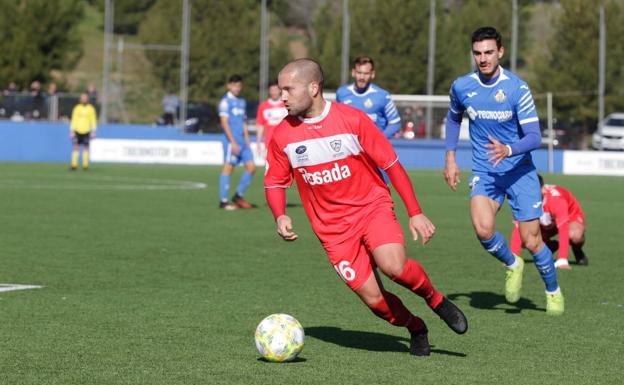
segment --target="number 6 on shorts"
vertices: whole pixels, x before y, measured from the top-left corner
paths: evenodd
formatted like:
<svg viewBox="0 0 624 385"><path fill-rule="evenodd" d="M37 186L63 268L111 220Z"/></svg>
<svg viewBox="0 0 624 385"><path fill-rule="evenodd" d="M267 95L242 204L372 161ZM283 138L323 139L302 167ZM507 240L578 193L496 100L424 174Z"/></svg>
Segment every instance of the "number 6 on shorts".
<svg viewBox="0 0 624 385"><path fill-rule="evenodd" d="M338 265L334 265L334 267L341 277L346 281L351 281L355 279L356 275L356 274L355 270L350 267L350 262L346 261L341 261Z"/></svg>

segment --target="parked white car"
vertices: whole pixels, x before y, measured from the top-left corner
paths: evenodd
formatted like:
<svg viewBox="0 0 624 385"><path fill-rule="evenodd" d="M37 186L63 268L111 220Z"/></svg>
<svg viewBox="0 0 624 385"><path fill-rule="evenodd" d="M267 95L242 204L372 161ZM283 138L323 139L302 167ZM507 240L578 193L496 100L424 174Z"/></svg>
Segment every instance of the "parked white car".
<svg viewBox="0 0 624 385"><path fill-rule="evenodd" d="M624 150L624 113L612 113L605 118L602 125L594 134L592 138L592 147L599 150L605 149L606 150Z"/></svg>

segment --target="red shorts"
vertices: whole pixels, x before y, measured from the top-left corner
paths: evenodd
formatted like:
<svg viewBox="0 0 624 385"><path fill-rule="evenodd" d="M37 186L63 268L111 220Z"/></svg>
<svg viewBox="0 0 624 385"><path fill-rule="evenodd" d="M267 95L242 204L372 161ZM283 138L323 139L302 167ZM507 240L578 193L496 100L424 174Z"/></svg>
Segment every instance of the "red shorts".
<svg viewBox="0 0 624 385"><path fill-rule="evenodd" d="M321 239L322 244L329 259L339 275L352 290L356 291L368 278L376 265L371 252L383 244L396 243L405 244L403 232L391 207L382 207L364 219L366 223L362 230L353 234L345 240L338 243L327 242L327 240Z"/></svg>
<svg viewBox="0 0 624 385"><path fill-rule="evenodd" d="M576 213L578 214L571 215L569 218L569 222L575 222L579 223L584 227L586 226L584 215L583 213Z"/></svg>
<svg viewBox="0 0 624 385"><path fill-rule="evenodd" d="M543 239L548 240L558 235L558 228L554 225L546 227L542 226L541 229L541 234ZM576 213L569 216L568 220L568 224L575 222L579 223L584 229L586 225L584 215L581 211L581 213Z"/></svg>

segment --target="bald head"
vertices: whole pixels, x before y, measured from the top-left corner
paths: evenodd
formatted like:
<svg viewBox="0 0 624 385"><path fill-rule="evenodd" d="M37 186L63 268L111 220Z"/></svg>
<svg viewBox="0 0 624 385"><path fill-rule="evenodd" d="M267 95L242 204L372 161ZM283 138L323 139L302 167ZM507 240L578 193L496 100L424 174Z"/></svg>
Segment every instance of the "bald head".
<svg viewBox="0 0 624 385"><path fill-rule="evenodd" d="M283 67L278 76L278 84L281 91L281 99L284 103L289 114L293 116L302 116L306 118L317 116L322 112L325 105L322 92L323 80L323 73L321 67L316 61L309 59L299 59L290 62Z"/></svg>
<svg viewBox="0 0 624 385"><path fill-rule="evenodd" d="M322 89L324 78L321 66L315 60L305 58L292 61L285 65L280 72L280 74L288 74L298 81L307 84L314 82L318 83Z"/></svg>

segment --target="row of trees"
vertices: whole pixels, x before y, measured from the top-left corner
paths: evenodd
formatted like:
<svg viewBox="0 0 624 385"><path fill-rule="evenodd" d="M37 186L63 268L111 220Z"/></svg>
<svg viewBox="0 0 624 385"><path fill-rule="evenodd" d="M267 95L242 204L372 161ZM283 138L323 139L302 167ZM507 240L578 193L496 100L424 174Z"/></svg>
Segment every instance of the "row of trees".
<svg viewBox="0 0 624 385"><path fill-rule="evenodd" d="M529 81L539 102L545 92L553 92L555 107L560 122L587 129L595 126L597 112L599 5L603 4L606 11L607 47L607 65L606 112L624 109L624 47L621 38L624 27L624 0L583 0L537 1L519 0L518 72ZM363 54L372 56L377 62L378 83L395 93L426 94L427 57L428 53L429 0L350 0L351 58ZM245 75L249 85L247 96L255 97L258 74L259 32L259 2L254 0L194 0L193 8L190 97L213 101L222 94L224 79L234 71ZM306 46L307 55L320 61L326 71L326 87L330 90L339 86L342 31L342 0L274 0L270 5L272 25L270 72L274 76L281 65L294 56L289 46L296 39ZM446 0L437 2L437 40L434 91L444 95L455 77L471 71L470 33L483 24L496 26L507 40L511 37L512 1L488 0ZM150 10L139 30L145 41L166 42L168 37L177 42L179 27L179 3L160 0ZM177 81L178 58L163 54L149 54L163 82L172 85ZM508 66L510 43L505 42L508 49L503 65Z"/></svg>
<svg viewBox="0 0 624 385"><path fill-rule="evenodd" d="M53 71L64 71L71 70L81 57L83 50L78 29L78 25L84 13L81 0L59 0L55 1L41 0L8 0L2 2L2 10L0 14L0 84L5 85L11 82L15 82L19 88L27 88L35 79L45 83L51 78Z"/></svg>
<svg viewBox="0 0 624 385"><path fill-rule="evenodd" d="M624 45L620 37L624 31L624 0L577 0L539 1L519 0L518 72L530 83L538 100L541 93L554 92L554 103L560 119L567 118L576 126L594 127L597 111L599 4L606 8L607 50L606 112L624 109ZM192 0L190 53L189 94L190 99L214 103L223 94L225 81L232 72L244 75L247 85L245 96L254 99L257 95L259 63L260 2L256 0ZM54 71L70 71L82 54L78 24L83 14L84 0L8 0L0 14L0 82L16 81L22 86L35 79L46 82ZM373 56L377 64L378 83L395 93L422 94L426 92L429 16L430 0L350 0L351 30L351 58L361 54ZM326 89L339 87L342 28L342 0L271 0L269 4L271 27L270 75L274 77L281 66L291 58L305 55L319 60L326 71ZM479 26L494 25L502 32L508 49L511 32L511 0L437 0L437 31L435 93L445 94L454 78L471 70L470 33ZM154 44L180 44L182 0L115 0L116 33L137 34L142 42ZM152 64L151 69L166 89L178 89L179 54L150 51L145 53ZM105 0L89 0L90 4L103 10ZM508 66L508 53L502 65Z"/></svg>

